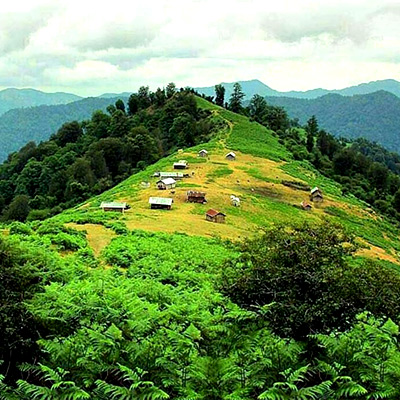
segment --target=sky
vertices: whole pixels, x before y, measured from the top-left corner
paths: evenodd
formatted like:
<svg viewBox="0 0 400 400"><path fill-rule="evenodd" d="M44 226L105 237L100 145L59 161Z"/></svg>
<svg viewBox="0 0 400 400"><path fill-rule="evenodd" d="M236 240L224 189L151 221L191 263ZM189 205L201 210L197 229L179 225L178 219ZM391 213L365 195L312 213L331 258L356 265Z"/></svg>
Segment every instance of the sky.
<svg viewBox="0 0 400 400"><path fill-rule="evenodd" d="M153 90L173 81L178 87L211 86L221 82L258 79L277 90L306 90L316 88L338 89L363 82L384 79L400 79L400 1L370 0L333 1L329 0L246 0L120 0L116 1L68 0L16 0L0 3L0 89L11 87L23 88L30 87L49 92L62 91L75 93L84 96L94 96L109 92L132 92L146 84Z"/></svg>

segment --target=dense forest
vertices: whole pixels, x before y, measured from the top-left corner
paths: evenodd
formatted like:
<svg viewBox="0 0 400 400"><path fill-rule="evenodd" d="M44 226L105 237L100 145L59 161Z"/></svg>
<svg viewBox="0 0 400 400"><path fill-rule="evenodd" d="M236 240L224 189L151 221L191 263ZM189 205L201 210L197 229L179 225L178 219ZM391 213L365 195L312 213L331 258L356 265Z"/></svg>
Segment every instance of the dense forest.
<svg viewBox="0 0 400 400"><path fill-rule="evenodd" d="M72 102L68 104L50 105L44 105L33 107L12 109L0 116L0 161L5 160L10 153L18 150L28 142L33 141L37 143L48 140L53 133L64 123L76 120L80 122L90 119L94 111L101 110L105 112L107 107L120 98L88 98ZM122 100L126 101L128 97L121 97Z"/></svg>
<svg viewBox="0 0 400 400"><path fill-rule="evenodd" d="M121 98L107 108L107 112L96 111L90 120L80 123L76 121L65 123L50 139L37 145L33 142L28 143L18 152L11 154L0 167L0 209L5 220L43 219L74 205L91 196L100 193L179 147L193 145L201 141L207 141L218 127L218 121L213 120L209 113L198 109L193 93L183 90L177 93L174 85L170 84L165 91L160 89L153 93L143 87L129 98L127 108Z"/></svg>
<svg viewBox="0 0 400 400"><path fill-rule="evenodd" d="M383 91L363 95L357 95L349 97L333 94L326 95L313 100L284 97L267 97L266 101L272 105L284 107L291 118L298 118L301 124L305 124L310 116L315 115L323 129L333 133L337 137L345 137L349 139L362 138L377 142L392 151L400 152L400 112L400 99L393 94Z"/></svg>

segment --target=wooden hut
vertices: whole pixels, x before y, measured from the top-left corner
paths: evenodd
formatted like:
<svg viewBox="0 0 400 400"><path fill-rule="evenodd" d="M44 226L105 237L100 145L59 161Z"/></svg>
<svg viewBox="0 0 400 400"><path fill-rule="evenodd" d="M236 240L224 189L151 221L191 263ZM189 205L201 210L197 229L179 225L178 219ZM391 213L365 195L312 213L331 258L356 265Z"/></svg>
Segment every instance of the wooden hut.
<svg viewBox="0 0 400 400"><path fill-rule="evenodd" d="M172 207L173 199L171 198L151 197L149 199L150 208L153 209L171 209Z"/></svg>
<svg viewBox="0 0 400 400"><path fill-rule="evenodd" d="M187 201L193 203L198 203L205 204L207 201L205 197L207 193L195 191L188 191L187 194Z"/></svg>
<svg viewBox="0 0 400 400"><path fill-rule="evenodd" d="M112 211L117 212L124 213L125 209L127 209L127 203L123 202L102 202L100 206L101 209L106 212L107 211Z"/></svg>
<svg viewBox="0 0 400 400"><path fill-rule="evenodd" d="M220 223L224 223L226 215L223 213L213 209L209 209L206 213L206 220L211 222Z"/></svg>
<svg viewBox="0 0 400 400"><path fill-rule="evenodd" d="M233 152L228 152L230 153L226 154L225 158L230 161L232 161L236 159L236 154Z"/></svg>
<svg viewBox="0 0 400 400"><path fill-rule="evenodd" d="M303 200L300 204L303 210L310 211L312 208L311 204L307 203L309 202L304 201Z"/></svg>
<svg viewBox="0 0 400 400"><path fill-rule="evenodd" d="M174 163L173 166L174 169L187 169L188 167L188 162L185 160L179 160L179 161Z"/></svg>
<svg viewBox="0 0 400 400"><path fill-rule="evenodd" d="M157 183L156 182L158 189L163 190L172 189L176 187L176 181L172 178L166 178L158 180Z"/></svg>
<svg viewBox="0 0 400 400"><path fill-rule="evenodd" d="M208 156L208 154L207 150L203 149L199 151L198 154L199 157L203 157L204 158Z"/></svg>
<svg viewBox="0 0 400 400"><path fill-rule="evenodd" d="M310 195L310 201L317 202L322 202L323 200L323 196L321 190L317 187L315 187L311 190Z"/></svg>

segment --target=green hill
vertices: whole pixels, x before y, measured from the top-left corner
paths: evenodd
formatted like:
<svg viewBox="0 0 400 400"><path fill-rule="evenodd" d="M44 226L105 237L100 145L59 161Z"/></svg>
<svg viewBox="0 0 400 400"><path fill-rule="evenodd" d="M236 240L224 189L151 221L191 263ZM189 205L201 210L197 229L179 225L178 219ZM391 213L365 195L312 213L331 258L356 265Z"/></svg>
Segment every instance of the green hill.
<svg viewBox="0 0 400 400"><path fill-rule="evenodd" d="M400 396L398 382L400 353L398 347L400 300L400 247L398 227L350 194L343 194L339 184L321 175L309 162L296 160L275 133L257 123L198 98L194 107L191 94L178 93L158 108L154 105L138 111L128 118L132 123L149 122L158 135L176 132L183 137L192 111L192 126L200 133L207 123L213 135L197 144L171 147L170 154L127 178L111 189L47 220L5 225L0 241L0 301L1 356L5 362L0 365L0 395L4 398L144 399L329 399L384 398L395 400ZM155 172L172 170L174 162L184 159L189 163L188 176L182 179L172 191L157 190ZM309 199L310 187L319 186L325 198L308 212L299 207L300 201ZM171 210L149 209L149 196L173 197L174 201ZM129 202L130 208L123 213L100 211L101 201ZM224 225L205 221L205 213L210 207L227 214ZM185 196L190 189L206 192L207 204L187 203ZM74 151L91 138L82 136L75 147L71 141L65 147ZM231 194L241 198L240 207L232 206ZM236 154L235 160L229 161L224 156L233 150ZM208 150L208 158L198 157L198 150ZM69 130L58 135L58 141L71 134ZM175 129L162 131L162 124Z"/></svg>
<svg viewBox="0 0 400 400"><path fill-rule="evenodd" d="M20 108L10 110L0 116L0 161L3 161L10 153L19 149L28 142L33 141L37 143L48 139L62 124L73 120L82 121L90 118L93 112L97 110L105 110L107 106L115 102L118 98L87 98L81 100L69 102L69 104L49 105L43 105L34 107Z"/></svg>
<svg viewBox="0 0 400 400"><path fill-rule="evenodd" d="M0 91L0 115L11 109L17 108L38 106L41 105L51 105L64 104L79 100L81 97L74 94L61 92L53 93L48 93L33 89L21 89L9 88Z"/></svg>
<svg viewBox="0 0 400 400"><path fill-rule="evenodd" d="M269 104L281 106L285 108L291 118L298 118L303 125L312 115L316 116L321 127L337 136L341 136L352 139L362 137L380 144L393 151L400 152L400 99L392 94L384 91L380 91L371 94L361 95L356 95L348 97L335 94L331 94L311 100L301 99L297 99L286 97L267 97L266 99Z"/></svg>

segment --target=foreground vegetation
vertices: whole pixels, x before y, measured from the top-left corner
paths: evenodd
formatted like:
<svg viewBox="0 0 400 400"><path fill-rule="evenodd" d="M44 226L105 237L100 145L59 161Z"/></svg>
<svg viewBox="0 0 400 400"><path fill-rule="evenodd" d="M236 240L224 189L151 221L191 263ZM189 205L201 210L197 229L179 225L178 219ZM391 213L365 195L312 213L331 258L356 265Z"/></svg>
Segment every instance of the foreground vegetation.
<svg viewBox="0 0 400 400"><path fill-rule="evenodd" d="M301 337L294 334L279 336L274 315L279 315L283 296L289 300L297 296L297 307L307 307L307 301L296 288L308 292L299 279L297 287L285 279L286 268L295 268L312 286L326 285L326 274L331 275L333 260L348 269L341 282L352 286L351 295L373 283L384 292L391 289L393 304L399 304L400 281L387 277L387 271L378 267L358 281L353 278L346 240L351 240L340 228L329 225L323 227L316 239L311 229L297 228L298 236L277 228L242 248L213 239L133 231L122 234L104 251L99 263L93 256L82 234L50 221L31 225L13 224L9 237L1 240L2 264L2 311L2 336L13 345L1 348L3 377L0 392L4 399L186 399L190 398L205 399L341 399L398 398L400 381L397 314L393 309L393 319L379 316L386 312L384 299L378 299L367 292L358 298L353 309L341 309L341 319L331 320L329 330L325 325L314 326L311 334ZM259 282L245 278L249 272L254 277L269 274L271 269L282 279L275 303L268 295L262 302L251 295ZM332 284L330 296L319 297L318 290L314 294L322 304L335 310L334 298L340 298L339 286ZM300 312L295 317L285 319L285 330L294 332L300 317L307 321L310 315ZM240 303L249 303L242 309L230 290L232 279L242 283ZM291 242L289 247L281 249L271 237ZM286 258L288 250L305 260L303 264L297 263L298 257ZM276 269L281 260L285 260L285 269ZM325 263L317 263L323 251ZM365 311L355 318L355 309ZM314 262L307 271L305 263Z"/></svg>

